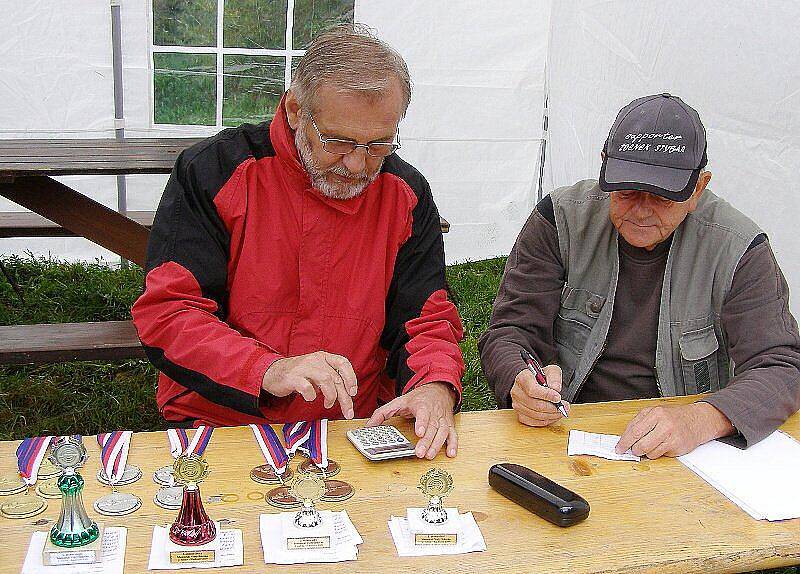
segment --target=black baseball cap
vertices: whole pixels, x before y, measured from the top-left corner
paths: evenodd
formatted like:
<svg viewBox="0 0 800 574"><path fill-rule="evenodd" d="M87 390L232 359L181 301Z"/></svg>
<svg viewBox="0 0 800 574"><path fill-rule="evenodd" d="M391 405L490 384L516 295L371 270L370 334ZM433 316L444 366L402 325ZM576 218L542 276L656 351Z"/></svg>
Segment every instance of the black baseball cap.
<svg viewBox="0 0 800 574"><path fill-rule="evenodd" d="M600 174L599 184L602 191L637 190L649 192L677 202L687 201L694 191L699 174L707 164L705 130L697 112L678 97L667 93L643 97L635 100L619 112L605 143L604 150L605 154Z"/></svg>

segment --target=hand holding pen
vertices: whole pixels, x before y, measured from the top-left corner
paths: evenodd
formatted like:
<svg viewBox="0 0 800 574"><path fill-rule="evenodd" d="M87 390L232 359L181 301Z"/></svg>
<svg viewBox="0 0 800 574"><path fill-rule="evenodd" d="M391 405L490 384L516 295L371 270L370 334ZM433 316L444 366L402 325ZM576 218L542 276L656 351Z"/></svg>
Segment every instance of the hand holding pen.
<svg viewBox="0 0 800 574"><path fill-rule="evenodd" d="M551 388L547 383L547 377L544 372L544 368L539 363L534 356L524 349L519 352L528 369L533 375L534 378L539 385L546 388ZM560 399L559 401L548 401L559 410L557 411L565 418L569 417L566 406L564 404Z"/></svg>

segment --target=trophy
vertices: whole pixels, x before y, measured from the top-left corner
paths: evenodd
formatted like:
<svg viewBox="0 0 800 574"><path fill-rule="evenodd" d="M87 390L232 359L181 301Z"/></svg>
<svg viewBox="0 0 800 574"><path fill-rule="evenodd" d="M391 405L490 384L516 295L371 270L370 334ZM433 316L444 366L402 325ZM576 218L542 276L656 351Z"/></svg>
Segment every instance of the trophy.
<svg viewBox="0 0 800 574"><path fill-rule="evenodd" d="M281 517L286 546L287 550L309 550L327 548L331 547L333 531L332 518L324 516L315 508L314 504L321 499L326 492L326 486L324 480L312 473L304 473L296 477L290 488L290 492L293 498L302 502L303 506L297 513L283 513ZM325 512L326 516L331 513Z"/></svg>
<svg viewBox="0 0 800 574"><path fill-rule="evenodd" d="M168 550L171 563L213 562L219 547L219 540L217 536L217 526L208 516L204 509L198 485L209 475L208 463L201 456L194 454L183 454L176 459L173 468L173 475L176 483L183 485L183 496L178 516L171 526L169 532Z"/></svg>
<svg viewBox="0 0 800 574"><path fill-rule="evenodd" d="M422 475L418 487L429 499L427 506L423 509L417 508L407 508L407 517L410 531L414 537L414 544L419 546L428 545L457 545L461 528L457 508L444 508L443 503L443 498L452 491L454 485L452 476L447 472L441 469L432 468Z"/></svg>
<svg viewBox="0 0 800 574"><path fill-rule="evenodd" d="M56 466L62 468L62 473L58 480L57 485L61 493L62 505L59 518L51 530L43 551L43 561L45 565L86 564L101 561L101 551L102 528L87 515L82 498L84 480L77 470L85 464L87 457L87 452L81 441L69 436L53 447L50 456L50 461Z"/></svg>

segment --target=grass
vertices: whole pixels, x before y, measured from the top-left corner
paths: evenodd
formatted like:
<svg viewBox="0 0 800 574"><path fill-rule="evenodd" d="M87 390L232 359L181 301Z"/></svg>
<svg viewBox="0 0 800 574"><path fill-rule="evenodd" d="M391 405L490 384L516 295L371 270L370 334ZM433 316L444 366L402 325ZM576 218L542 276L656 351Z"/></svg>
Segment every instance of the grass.
<svg viewBox="0 0 800 574"><path fill-rule="evenodd" d="M127 361L114 363L77 362L52 365L0 367L0 441L44 434L91 434L112 429L125 428L139 431L163 429L155 404L156 371L145 361ZM66 263L40 258L9 257L1 260L20 287L25 299L23 303L7 281L0 276L0 325L54 322L67 322L128 319L130 306L140 292L143 278L141 268L113 269L102 263ZM494 399L481 370L477 349L477 339L486 328L505 262L504 257L489 260L449 266L448 279L465 328L465 338L461 345L466 365L464 381L464 411L495 408ZM762 574L800 574L799 566L760 572Z"/></svg>

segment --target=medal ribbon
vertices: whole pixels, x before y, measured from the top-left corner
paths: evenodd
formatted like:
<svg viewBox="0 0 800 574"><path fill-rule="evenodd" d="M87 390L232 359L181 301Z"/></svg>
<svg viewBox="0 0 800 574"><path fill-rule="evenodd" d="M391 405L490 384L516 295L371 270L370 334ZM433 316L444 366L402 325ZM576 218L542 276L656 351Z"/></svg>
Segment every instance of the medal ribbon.
<svg viewBox="0 0 800 574"><path fill-rule="evenodd" d="M111 433L102 433L97 436L98 443L101 447L101 460L104 471L110 485L116 484L121 478L125 470L132 435L132 431L115 431Z"/></svg>
<svg viewBox="0 0 800 574"><path fill-rule="evenodd" d="M19 474L27 485L32 487L36 482L39 468L49 445L53 437L51 436L25 438L18 448L16 452L18 463Z"/></svg>
<svg viewBox="0 0 800 574"><path fill-rule="evenodd" d="M294 423L288 423L284 424L282 429L286 445L286 451L289 455L293 455L307 440L311 430L308 422L303 421L299 421Z"/></svg>
<svg viewBox="0 0 800 574"><path fill-rule="evenodd" d="M309 432L307 440L298 449L305 453L314 463L317 467L323 469L327 468L328 464L327 433L327 419L320 419L307 423L309 427Z"/></svg>
<svg viewBox="0 0 800 574"><path fill-rule="evenodd" d="M213 431L213 427L201 425L196 430L190 442L186 429L168 429L167 432L172 456L176 459L183 454L196 454L200 457L205 450L211 438Z"/></svg>
<svg viewBox="0 0 800 574"><path fill-rule="evenodd" d="M268 424L250 424L257 442L264 456L266 461L274 470L277 475L281 475L286 471L289 459L287 452L284 448L273 428Z"/></svg>

